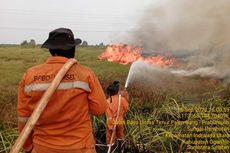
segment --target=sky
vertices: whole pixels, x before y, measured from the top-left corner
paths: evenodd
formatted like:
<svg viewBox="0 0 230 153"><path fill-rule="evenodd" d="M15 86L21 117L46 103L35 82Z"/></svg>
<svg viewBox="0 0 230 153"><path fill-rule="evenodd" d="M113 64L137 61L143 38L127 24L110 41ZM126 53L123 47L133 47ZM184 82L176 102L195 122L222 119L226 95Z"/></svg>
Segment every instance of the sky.
<svg viewBox="0 0 230 153"><path fill-rule="evenodd" d="M105 44L119 42L120 38L124 35L131 32L148 6L154 3L157 0L0 0L0 44L19 44L25 40L30 41L30 39L34 39L38 43L43 43L47 38L49 32L57 28L63 27L72 29L73 32L76 38L80 38L87 41L90 44L98 44L102 42Z"/></svg>

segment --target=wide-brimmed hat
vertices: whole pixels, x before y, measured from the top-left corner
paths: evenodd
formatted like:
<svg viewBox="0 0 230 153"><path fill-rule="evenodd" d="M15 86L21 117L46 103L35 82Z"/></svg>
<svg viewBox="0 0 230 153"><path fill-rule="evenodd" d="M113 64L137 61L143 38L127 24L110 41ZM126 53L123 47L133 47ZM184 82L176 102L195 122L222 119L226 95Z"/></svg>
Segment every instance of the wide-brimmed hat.
<svg viewBox="0 0 230 153"><path fill-rule="evenodd" d="M45 41L41 47L41 48L56 49L61 49L66 50L70 49L75 46L81 44L81 39L77 38L78 39L74 39L74 35L72 31L70 29L64 28L59 28L54 30L49 33L49 38Z"/></svg>

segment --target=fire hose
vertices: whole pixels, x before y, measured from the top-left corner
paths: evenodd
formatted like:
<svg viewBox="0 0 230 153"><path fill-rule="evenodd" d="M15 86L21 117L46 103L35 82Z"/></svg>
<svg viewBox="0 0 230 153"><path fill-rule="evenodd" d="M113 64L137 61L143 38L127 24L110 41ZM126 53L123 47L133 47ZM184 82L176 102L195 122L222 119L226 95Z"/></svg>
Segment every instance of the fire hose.
<svg viewBox="0 0 230 153"><path fill-rule="evenodd" d="M44 110L48 103L51 97L54 93L58 87L61 81L67 72L71 67L72 65L76 63L76 60L74 59L69 59L63 66L59 71L57 74L49 87L43 95L34 111L33 112L28 121L23 129L21 133L17 139L14 145L11 149L10 153L18 153L22 147L32 130L40 116Z"/></svg>
<svg viewBox="0 0 230 153"><path fill-rule="evenodd" d="M119 93L118 104L118 111L117 111L115 120L114 125L112 131L112 135L110 140L109 147L107 153L110 153L111 151L112 144L114 135L115 135L116 128L117 122L118 124L118 119L120 111L121 96Z"/></svg>

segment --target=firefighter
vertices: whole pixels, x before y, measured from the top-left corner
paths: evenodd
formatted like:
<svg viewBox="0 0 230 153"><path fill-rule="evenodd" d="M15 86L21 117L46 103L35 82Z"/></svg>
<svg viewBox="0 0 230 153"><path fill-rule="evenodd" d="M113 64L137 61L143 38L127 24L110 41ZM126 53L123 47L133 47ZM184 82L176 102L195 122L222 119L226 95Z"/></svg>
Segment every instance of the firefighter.
<svg viewBox="0 0 230 153"><path fill-rule="evenodd" d="M106 111L106 120L107 118L106 125L106 142L109 147L110 143L111 138L112 140L112 145L114 144L116 139L117 139L118 143L118 150L121 150L121 143L122 145L125 137L125 136L123 124L123 121L125 113L128 111L128 92L125 90L121 90L119 91L120 86L119 81L114 81L113 84L109 85L106 90L106 91L109 96L108 100L107 98L107 104L108 102L109 106ZM120 108L119 114L118 114L119 100L119 94L121 95ZM116 122L116 117L118 116L118 120ZM114 137L112 138L112 135L114 131ZM115 123L116 125L115 131L114 129Z"/></svg>
<svg viewBox="0 0 230 153"><path fill-rule="evenodd" d="M38 120L32 132L23 147L24 152L41 153L96 153L95 148L95 142L92 129L91 115L96 115L96 116L104 114L107 108L106 98L99 82L93 71L86 67L76 63L70 69L64 77L57 90L51 98L48 104ZM21 132L27 121L38 103L38 102L60 69L69 58L74 58L76 45L81 43L80 39L74 39L74 35L70 29L62 28L53 30L49 33L49 37L42 46L42 48L47 48L52 56L47 58L45 63L32 67L27 70L20 81L18 95L18 121L19 133Z"/></svg>

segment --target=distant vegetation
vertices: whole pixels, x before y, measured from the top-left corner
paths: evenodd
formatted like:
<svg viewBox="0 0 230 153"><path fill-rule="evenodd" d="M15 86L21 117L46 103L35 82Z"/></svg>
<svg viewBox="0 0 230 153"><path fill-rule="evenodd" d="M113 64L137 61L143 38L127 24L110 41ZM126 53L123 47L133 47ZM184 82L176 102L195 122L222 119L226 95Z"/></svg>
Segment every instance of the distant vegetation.
<svg viewBox="0 0 230 153"><path fill-rule="evenodd" d="M21 47L26 48L35 48L36 45L35 40L31 39L30 42L27 42L27 40L24 40L21 44L20 43Z"/></svg>
<svg viewBox="0 0 230 153"><path fill-rule="evenodd" d="M88 46L88 42L87 41L83 41L81 45L83 47L87 47Z"/></svg>

